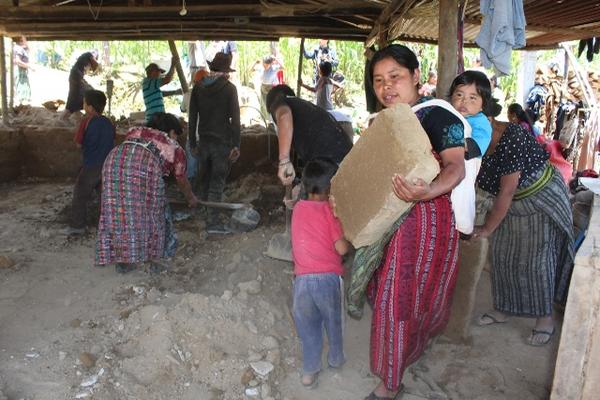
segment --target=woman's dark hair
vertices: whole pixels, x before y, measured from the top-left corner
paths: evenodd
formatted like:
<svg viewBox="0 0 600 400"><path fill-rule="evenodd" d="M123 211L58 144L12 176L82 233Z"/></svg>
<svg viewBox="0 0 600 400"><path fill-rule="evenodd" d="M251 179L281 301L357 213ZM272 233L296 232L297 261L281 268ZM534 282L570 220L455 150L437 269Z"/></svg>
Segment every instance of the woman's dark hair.
<svg viewBox="0 0 600 400"><path fill-rule="evenodd" d="M272 113L274 111L272 108L275 104L280 102L284 97L289 96L295 96L294 92L288 85L282 84L273 87L268 93L266 99L266 105L268 112Z"/></svg>
<svg viewBox="0 0 600 400"><path fill-rule="evenodd" d="M502 110L502 106L501 106L496 98L492 98L490 103L488 109L489 114L486 114L487 116L496 118L497 117L501 114Z"/></svg>
<svg viewBox="0 0 600 400"><path fill-rule="evenodd" d="M509 114L510 113L515 114L519 122L524 122L528 123L532 129L535 121L535 120L529 112L528 111L530 110L524 110L520 104L516 103L511 103L513 104L510 104L507 110Z"/></svg>
<svg viewBox="0 0 600 400"><path fill-rule="evenodd" d="M153 114L152 118L148 125L150 127L161 131L169 134L172 129L175 132L177 136L182 135L183 131L181 124L179 120L175 115L169 113L160 112Z"/></svg>
<svg viewBox="0 0 600 400"><path fill-rule="evenodd" d="M94 56L91 52L85 52L77 58L75 65L78 69L83 71L86 66L89 65L93 69L91 70L96 70L98 64L95 57Z"/></svg>
<svg viewBox="0 0 600 400"><path fill-rule="evenodd" d="M373 78L374 65L386 58L391 58L399 64L409 70L412 75L419 67L419 62L414 52L404 45L392 44L377 51L374 55L370 63L369 70L369 74L372 80Z"/></svg>
<svg viewBox="0 0 600 400"><path fill-rule="evenodd" d="M331 179L335 174L337 170L337 165L330 161L322 159L317 159L307 163L303 170L302 183L307 194L326 194L330 187L330 183Z"/></svg>
<svg viewBox="0 0 600 400"><path fill-rule="evenodd" d="M101 91L91 89L93 90L88 90L84 93L84 97L86 104L94 108L97 113L102 114L104 110L107 100L105 94Z"/></svg>
<svg viewBox="0 0 600 400"><path fill-rule="evenodd" d="M487 116L492 116L490 108L492 100L492 92L490 82L486 75L482 72L474 70L467 70L454 79L450 87L448 97L451 97L458 86L475 84L476 90L482 99L482 111Z"/></svg>
<svg viewBox="0 0 600 400"><path fill-rule="evenodd" d="M331 76L332 70L332 66L331 62L325 61L324 61L319 64L319 70L322 75L326 77L327 77Z"/></svg>

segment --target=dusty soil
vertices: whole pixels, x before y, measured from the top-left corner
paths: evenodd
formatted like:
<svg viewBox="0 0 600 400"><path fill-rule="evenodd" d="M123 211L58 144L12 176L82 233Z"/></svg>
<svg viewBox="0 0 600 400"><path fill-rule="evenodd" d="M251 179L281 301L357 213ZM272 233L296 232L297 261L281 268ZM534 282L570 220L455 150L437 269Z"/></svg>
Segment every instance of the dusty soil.
<svg viewBox="0 0 600 400"><path fill-rule="evenodd" d="M282 193L273 176L253 176L232 184L227 191L229 200L251 200L263 219L256 230L215 240L205 237L201 212L177 223L180 245L169 271L154 277L142 270L121 276L111 267L94 267L95 213L91 213L88 235L72 240L58 234L65 224L72 191L72 182L27 181L0 185L0 399L48 400L81 398L98 399L286 399L290 400L363 399L377 383L369 372L368 351L370 313L359 321L347 319L345 343L347 362L340 370L324 370L317 389L309 391L299 385L300 347L293 328L290 313L292 264L267 258L263 253L271 236L284 230L284 213L280 203ZM470 343L453 344L441 337L431 344L425 356L405 373L406 399L548 399L558 337L548 347L534 348L524 344L533 321L515 318L508 323L490 327L473 327ZM490 307L489 273L485 272L479 286L478 314Z"/></svg>

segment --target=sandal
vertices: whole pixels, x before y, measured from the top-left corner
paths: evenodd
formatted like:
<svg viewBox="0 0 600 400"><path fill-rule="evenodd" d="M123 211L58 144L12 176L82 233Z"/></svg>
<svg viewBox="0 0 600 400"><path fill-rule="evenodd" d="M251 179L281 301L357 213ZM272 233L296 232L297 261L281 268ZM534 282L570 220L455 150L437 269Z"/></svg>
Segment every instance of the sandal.
<svg viewBox="0 0 600 400"><path fill-rule="evenodd" d="M552 337L555 332L555 328L553 326L552 331L548 331L532 329L532 332L530 337L528 338L527 343L532 346L539 347L539 346L543 346L549 343ZM546 339L539 341L535 341L534 338L539 335L546 335Z"/></svg>
<svg viewBox="0 0 600 400"><path fill-rule="evenodd" d="M132 263L117 263L115 267L117 273L121 274L125 274L135 270L136 268L136 264Z"/></svg>
<svg viewBox="0 0 600 400"><path fill-rule="evenodd" d="M318 373L302 375L301 379L301 383L303 387L309 390L316 388L318 384L318 374L320 373L316 372ZM306 382L305 378L307 378Z"/></svg>
<svg viewBox="0 0 600 400"><path fill-rule="evenodd" d="M402 383L397 393L392 397L384 397L376 395L374 391L371 392L368 396L363 399L366 400L400 400L402 396L402 394L405 388L403 384Z"/></svg>
<svg viewBox="0 0 600 400"><path fill-rule="evenodd" d="M496 324L506 323L508 319L501 320L497 318L493 315L489 313L485 313L480 316L480 317L478 321L478 325L481 326L486 326Z"/></svg>

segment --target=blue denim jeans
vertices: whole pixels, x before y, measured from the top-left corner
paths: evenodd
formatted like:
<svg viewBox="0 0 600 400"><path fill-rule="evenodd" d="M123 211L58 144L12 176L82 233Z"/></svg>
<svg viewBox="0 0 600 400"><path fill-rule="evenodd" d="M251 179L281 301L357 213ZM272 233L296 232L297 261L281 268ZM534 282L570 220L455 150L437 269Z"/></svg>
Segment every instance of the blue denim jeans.
<svg viewBox="0 0 600 400"><path fill-rule="evenodd" d="M302 346L303 356L303 374L313 374L321 370L321 357L323 345L323 327L326 331L329 346L328 359L328 364L333 367L340 367L345 361L343 349L343 329L342 284L341 277L334 273L314 274L300 275L295 278L294 283L293 316Z"/></svg>

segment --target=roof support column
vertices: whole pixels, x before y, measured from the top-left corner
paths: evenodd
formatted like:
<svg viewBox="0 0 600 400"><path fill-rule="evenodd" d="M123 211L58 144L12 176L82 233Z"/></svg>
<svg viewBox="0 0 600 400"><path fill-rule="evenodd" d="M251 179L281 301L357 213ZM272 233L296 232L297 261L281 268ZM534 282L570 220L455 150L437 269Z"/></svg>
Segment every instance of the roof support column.
<svg viewBox="0 0 600 400"><path fill-rule="evenodd" d="M2 113L2 117L4 124L9 125L8 116L8 111L7 88L7 81L6 77L7 73L6 62L6 54L5 49L4 36L0 35L0 70L1 78L0 76L1 90L1 95Z"/></svg>
<svg viewBox="0 0 600 400"><path fill-rule="evenodd" d="M458 43L457 35L458 31L458 20L459 0L440 0L439 5L439 23L438 60L437 73L438 71L437 94L437 98L445 98L453 80L457 73L457 65Z"/></svg>

